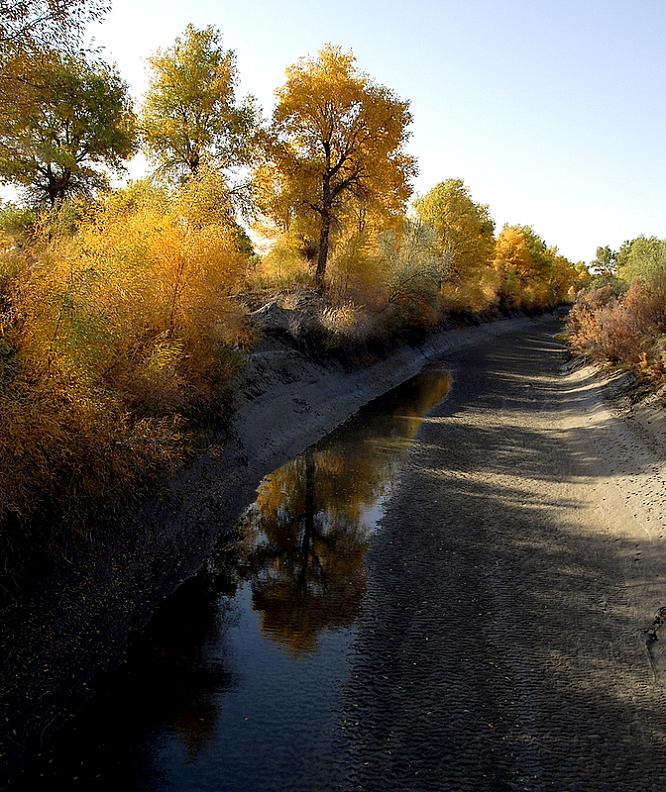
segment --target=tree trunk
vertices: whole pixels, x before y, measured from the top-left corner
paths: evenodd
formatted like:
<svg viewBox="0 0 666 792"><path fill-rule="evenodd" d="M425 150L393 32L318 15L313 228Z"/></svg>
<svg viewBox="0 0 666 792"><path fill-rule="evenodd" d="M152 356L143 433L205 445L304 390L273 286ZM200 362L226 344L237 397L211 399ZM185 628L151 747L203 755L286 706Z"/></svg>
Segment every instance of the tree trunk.
<svg viewBox="0 0 666 792"><path fill-rule="evenodd" d="M315 494L315 463L312 451L310 450L305 453L305 520L304 531L301 548L302 558L302 565L299 577L299 587L304 597L307 593L307 582L310 559L311 546L311 542L314 536Z"/></svg>
<svg viewBox="0 0 666 792"><path fill-rule="evenodd" d="M317 264L315 278L316 290L320 295L324 293L325 287L324 281L327 263L329 244L329 240L331 221L330 213L326 212L322 214Z"/></svg>

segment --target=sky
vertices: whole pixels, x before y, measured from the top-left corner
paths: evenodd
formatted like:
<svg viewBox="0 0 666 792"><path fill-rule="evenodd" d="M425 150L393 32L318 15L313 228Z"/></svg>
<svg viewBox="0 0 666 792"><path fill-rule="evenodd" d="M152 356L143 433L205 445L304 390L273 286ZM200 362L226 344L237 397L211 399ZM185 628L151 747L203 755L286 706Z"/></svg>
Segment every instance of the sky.
<svg viewBox="0 0 666 792"><path fill-rule="evenodd" d="M329 42L354 51L360 68L410 102L414 121L409 148L420 164L414 190L421 195L444 178L463 177L476 201L489 204L499 230L504 223L528 224L570 259L591 261L598 245L619 246L623 240L642 234L666 237L666 0L411 0L337 0L325 3L314 0L191 0L177 3L164 0L114 0L111 14L92 31L107 60L115 61L139 101L147 85L146 56L158 47L169 46L190 21L200 28L211 23L221 30L225 46L236 50L241 92L255 94L268 117L274 106L274 91L284 80L284 68ZM137 176L145 165L140 159L131 168Z"/></svg>

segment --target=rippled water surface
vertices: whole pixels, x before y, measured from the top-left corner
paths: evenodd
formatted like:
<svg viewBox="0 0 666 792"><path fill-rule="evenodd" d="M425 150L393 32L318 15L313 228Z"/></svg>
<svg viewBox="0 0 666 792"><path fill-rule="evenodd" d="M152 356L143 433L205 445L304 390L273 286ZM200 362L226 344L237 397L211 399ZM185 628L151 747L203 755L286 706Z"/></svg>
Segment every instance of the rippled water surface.
<svg viewBox="0 0 666 792"><path fill-rule="evenodd" d="M230 535L220 542L203 570L166 601L143 636L134 643L127 666L108 680L73 740L59 752L51 778L88 789L189 790L334 790L344 769L344 745L336 738L341 714L340 697L348 672L354 632L366 585L364 557L403 458L425 414L445 396L450 382L447 372L434 366L372 403L323 440L261 481L256 500Z"/></svg>

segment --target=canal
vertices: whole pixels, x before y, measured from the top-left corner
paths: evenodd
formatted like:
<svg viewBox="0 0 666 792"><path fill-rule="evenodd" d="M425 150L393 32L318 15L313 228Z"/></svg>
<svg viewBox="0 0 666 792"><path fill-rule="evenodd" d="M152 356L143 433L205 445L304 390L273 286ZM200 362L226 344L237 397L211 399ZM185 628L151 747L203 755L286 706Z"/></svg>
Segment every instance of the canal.
<svg viewBox="0 0 666 792"><path fill-rule="evenodd" d="M446 370L432 365L409 381L367 405L342 426L262 480L254 502L231 531L225 530L205 566L164 602L145 631L133 639L125 666L101 680L97 695L45 764L36 767L29 784L32 789L64 784L69 788L156 791L220 790L260 792L277 789L320 790L339 788L347 763L341 727L341 695L349 674L355 639L355 623L362 608L366 582L365 558L406 454L424 416L445 397L451 382Z"/></svg>

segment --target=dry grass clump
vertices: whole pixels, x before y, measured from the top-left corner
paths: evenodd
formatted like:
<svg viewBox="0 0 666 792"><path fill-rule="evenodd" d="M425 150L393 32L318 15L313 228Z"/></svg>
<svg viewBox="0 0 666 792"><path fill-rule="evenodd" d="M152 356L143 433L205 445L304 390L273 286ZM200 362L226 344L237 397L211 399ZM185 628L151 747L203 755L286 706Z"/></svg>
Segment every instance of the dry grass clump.
<svg viewBox="0 0 666 792"><path fill-rule="evenodd" d="M363 344L378 333L378 329L367 309L352 302L348 302L340 305L326 305L321 312L319 318L321 326L328 337L331 346L338 346L343 343L347 343L353 346Z"/></svg>

